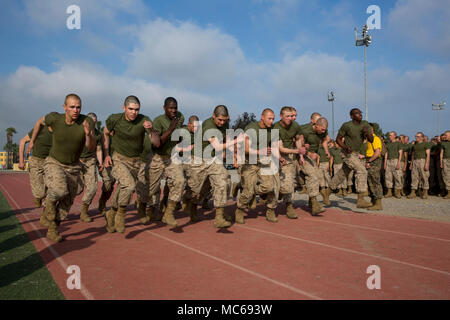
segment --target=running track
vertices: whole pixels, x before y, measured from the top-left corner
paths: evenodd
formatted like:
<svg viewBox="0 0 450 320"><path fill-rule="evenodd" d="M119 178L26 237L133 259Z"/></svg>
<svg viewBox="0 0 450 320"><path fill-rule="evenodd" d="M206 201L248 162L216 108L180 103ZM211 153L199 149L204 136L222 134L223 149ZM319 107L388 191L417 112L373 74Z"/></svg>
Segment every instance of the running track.
<svg viewBox="0 0 450 320"><path fill-rule="evenodd" d="M157 222L146 226L140 224L132 207L126 219L127 228L124 234L106 232L104 219L96 209L98 193L89 212L94 221L88 224L79 221L81 197L77 197L67 220L59 228L66 241L55 244L45 238L46 230L39 225L40 209L34 208L27 174L0 173L0 191L4 194L59 287L67 299L318 299L450 299L450 223L343 211L331 208L320 217L312 217L304 207L296 209L300 216L298 220L288 220L285 215L278 215L279 223L269 224L261 213L261 206L249 212L245 225L234 225L226 230L218 230L212 227L214 211L207 211L203 221L194 224L181 212L175 213L180 227L173 229ZM78 265L81 271L81 289L68 290L66 283L69 276L66 272L69 265ZM381 273L381 289L368 290L366 283L370 275L366 271L371 264L379 266ZM226 212L233 215L235 204L230 201Z"/></svg>

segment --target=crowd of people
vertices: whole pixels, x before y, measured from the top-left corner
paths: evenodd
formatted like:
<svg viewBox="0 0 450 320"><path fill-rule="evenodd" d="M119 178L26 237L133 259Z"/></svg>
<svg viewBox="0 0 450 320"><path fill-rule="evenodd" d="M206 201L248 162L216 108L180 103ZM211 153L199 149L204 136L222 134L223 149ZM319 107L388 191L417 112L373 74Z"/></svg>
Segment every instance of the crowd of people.
<svg viewBox="0 0 450 320"><path fill-rule="evenodd" d="M293 206L295 191L306 193L311 214L315 216L325 211L324 206L331 206L329 197L333 191L343 196L354 191L358 194L357 207L372 210L382 210L382 197L426 197L430 193L439 194L448 199L450 186L450 131L428 142L422 132L417 133L415 141L410 144L406 136L390 132L388 141L384 141L378 125L362 120L362 112L357 107L350 111L350 120L341 126L335 141L328 134L328 121L318 113L312 113L309 123L298 124L296 109L288 106L282 107L277 122L275 112L269 108L262 110L260 120L248 124L243 131L230 131L228 108L223 105L215 106L211 116L200 124L198 116L191 115L184 126L185 117L178 109L178 101L172 97L165 98L162 114L152 120L141 113L141 103L135 95L126 97L121 112L109 115L102 131L96 129L97 116L93 113L81 114L82 102L77 94L68 94L63 103L64 113L52 112L39 119L32 130L21 140L19 150L19 168L25 169L25 146L28 142L27 154L32 154L29 160L30 184L36 207L43 207L40 224L48 229L46 237L56 242L63 241L57 227L67 217L76 196L83 193L80 219L85 222L92 222L88 212L97 191L98 176L101 175L102 185L98 206L105 218L107 232L126 232L125 216L135 191L137 195L136 206L140 222L146 224L159 220L173 228L178 225L175 213L180 210L189 215L191 223L199 221L198 206L206 207L211 199L215 210L214 228L226 228L231 226L233 218L224 212L230 196L236 197L235 223L245 224L245 211L256 207L257 200L264 206L267 221L277 223L276 207L291 220L299 217ZM240 181L232 185L230 175L225 166L229 162L237 169ZM364 197L371 197L368 203Z"/></svg>

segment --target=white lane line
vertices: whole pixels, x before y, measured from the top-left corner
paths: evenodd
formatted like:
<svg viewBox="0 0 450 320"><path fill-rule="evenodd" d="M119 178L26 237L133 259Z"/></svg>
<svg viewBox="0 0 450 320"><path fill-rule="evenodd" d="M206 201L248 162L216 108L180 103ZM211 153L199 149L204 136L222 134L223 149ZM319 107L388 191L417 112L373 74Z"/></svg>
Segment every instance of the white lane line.
<svg viewBox="0 0 450 320"><path fill-rule="evenodd" d="M369 254L349 249L339 247L322 243L316 241L308 240L291 236L285 235L263 230L250 227L246 226L238 225L238 227L259 232L268 234L279 237L293 240L300 241L315 245L321 246L338 250L354 254L366 256L395 263L406 265L412 267L434 272L442 274L450 277L450 273L448 272L419 265L405 262L398 260L376 255Z"/></svg>
<svg viewBox="0 0 450 320"><path fill-rule="evenodd" d="M64 261L64 260L58 253L50 244L47 240L42 234L32 221L29 220L27 215L20 209L20 207L4 186L0 182L0 185L3 190L8 196L14 204L17 209L32 227L39 237L43 242L63 269L65 273L69 265ZM81 288L80 290L83 296L88 300L94 300L93 296L85 286L81 283Z"/></svg>

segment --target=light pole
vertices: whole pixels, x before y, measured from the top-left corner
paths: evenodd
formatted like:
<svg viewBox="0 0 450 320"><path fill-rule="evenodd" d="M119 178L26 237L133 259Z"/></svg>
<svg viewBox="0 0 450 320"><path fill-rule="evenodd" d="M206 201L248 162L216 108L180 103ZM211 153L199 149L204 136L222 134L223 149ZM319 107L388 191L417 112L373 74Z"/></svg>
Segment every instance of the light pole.
<svg viewBox="0 0 450 320"><path fill-rule="evenodd" d="M364 94L365 100L364 104L365 106L365 120L368 121L368 117L367 96L367 75L366 77L367 72L366 53L366 48L370 45L371 41L371 36L367 33L368 29L368 27L366 23L363 27L362 32L362 38L358 39L357 32L357 28L353 29L355 30L355 45L358 46L364 46L364 84L365 96Z"/></svg>
<svg viewBox="0 0 450 320"><path fill-rule="evenodd" d="M439 104L432 104L432 110L438 111L437 112L438 126L437 125L438 132L438 136L440 136L440 120L439 111L444 109L444 107L446 104L446 102L444 101Z"/></svg>
<svg viewBox="0 0 450 320"><path fill-rule="evenodd" d="M328 102L329 100L332 104L332 133L333 139L335 138L334 121L334 101L335 99L334 92L332 91L328 93Z"/></svg>

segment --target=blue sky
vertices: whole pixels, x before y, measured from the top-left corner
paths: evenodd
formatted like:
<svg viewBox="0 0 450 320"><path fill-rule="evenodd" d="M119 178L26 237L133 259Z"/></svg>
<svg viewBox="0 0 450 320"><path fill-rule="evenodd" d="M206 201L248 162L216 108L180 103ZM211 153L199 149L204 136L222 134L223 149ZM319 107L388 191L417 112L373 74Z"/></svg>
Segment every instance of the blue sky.
<svg viewBox="0 0 450 320"><path fill-rule="evenodd" d="M350 1L258 0L239 1L205 0L178 1L108 0L5 0L1 4L0 37L3 44L0 53L0 128L2 132L11 125L20 131L14 140L18 141L40 116L52 111L61 111L64 96L71 91L82 96L84 113L94 111L103 122L109 114L121 111L121 105L126 95L135 94L141 99L143 112L153 118L162 113L162 104L165 97L175 96L185 117L195 113L202 119L209 117L215 104L228 105L233 119L244 111L258 113L265 107L272 107L277 112L283 104L297 107L300 122L306 122L314 110L331 119L331 107L326 98L329 90L335 90L335 128L349 119L348 112L354 106L364 109L363 64L363 49L354 45L354 26L360 29L370 15L365 12L369 5L379 5L381 12L381 30L370 30L373 40L368 50L368 94L369 120L380 123L384 131L393 130L413 136L419 129L431 136L436 134L437 114L431 111L431 103L448 100L450 91L450 4L445 0ZM66 8L74 3L81 8L81 30L68 30ZM441 111L441 131L448 128L450 117L448 109ZM5 145L5 133L0 135L0 146Z"/></svg>

